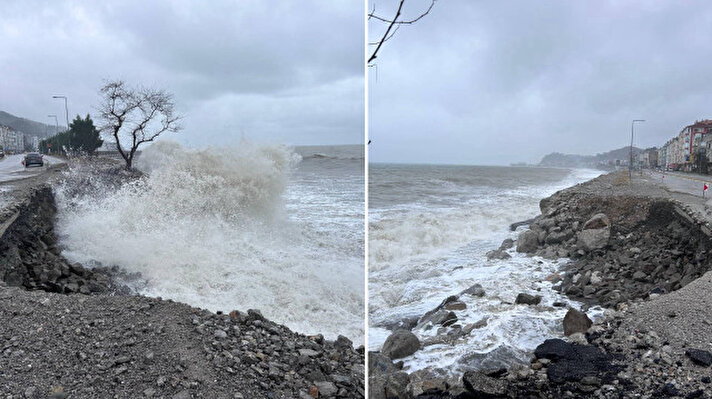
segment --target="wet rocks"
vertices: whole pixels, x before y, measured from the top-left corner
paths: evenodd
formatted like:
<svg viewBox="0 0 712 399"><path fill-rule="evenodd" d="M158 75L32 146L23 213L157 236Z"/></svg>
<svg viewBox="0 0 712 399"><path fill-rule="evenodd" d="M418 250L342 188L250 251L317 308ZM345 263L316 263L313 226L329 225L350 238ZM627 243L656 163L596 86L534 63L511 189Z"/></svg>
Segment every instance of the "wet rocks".
<svg viewBox="0 0 712 399"><path fill-rule="evenodd" d="M525 230L519 234L517 240L516 251L522 253L530 253L535 252L539 245L538 233L532 230Z"/></svg>
<svg viewBox="0 0 712 399"><path fill-rule="evenodd" d="M496 250L494 250L486 252L486 256L488 260L503 260L510 259L511 255L504 250L500 249Z"/></svg>
<svg viewBox="0 0 712 399"><path fill-rule="evenodd" d="M567 312L563 320L564 333L566 337L567 336L577 333L584 333L591 327L592 323L590 319L585 313L575 309L570 308Z"/></svg>
<svg viewBox="0 0 712 399"><path fill-rule="evenodd" d="M548 339L536 348L534 354L537 359L545 359L550 360L547 369L547 378L554 383L573 382L578 382L587 377L594 377L601 381L607 382L612 380L622 367L612 364L613 357L605 353L595 346L589 345L579 345L566 342L560 339Z"/></svg>
<svg viewBox="0 0 712 399"><path fill-rule="evenodd" d="M516 298L515 303L515 304L538 305L541 301L543 296L539 295L532 295L525 293L519 293Z"/></svg>
<svg viewBox="0 0 712 399"><path fill-rule="evenodd" d="M408 385L410 381L409 375L401 370L399 366L395 365L389 357L377 352L369 352L369 382L368 397L375 399L400 398L406 398L410 397L408 389Z"/></svg>
<svg viewBox="0 0 712 399"><path fill-rule="evenodd" d="M508 239L503 240L499 248L499 250L506 250L514 247L514 240L510 238L506 238Z"/></svg>
<svg viewBox="0 0 712 399"><path fill-rule="evenodd" d="M481 285L476 283L470 287L462 291L459 295L467 294L476 297L481 297L485 296L486 293L484 289Z"/></svg>
<svg viewBox="0 0 712 399"><path fill-rule="evenodd" d="M6 212L5 219L0 221L3 226L0 242L0 278L11 286L21 286L27 289L63 293L80 293L84 294L101 293L128 293L126 288L114 283L114 275L118 270L106 268L86 269L82 265L69 262L60 255L60 251L56 244L54 225L56 210L53 193L49 186L41 185L29 191L27 197Z"/></svg>
<svg viewBox="0 0 712 399"><path fill-rule="evenodd" d="M390 335L385 341L381 350L382 353L392 359L397 359L409 356L416 352L420 347L420 341L412 332L405 330L397 330Z"/></svg>

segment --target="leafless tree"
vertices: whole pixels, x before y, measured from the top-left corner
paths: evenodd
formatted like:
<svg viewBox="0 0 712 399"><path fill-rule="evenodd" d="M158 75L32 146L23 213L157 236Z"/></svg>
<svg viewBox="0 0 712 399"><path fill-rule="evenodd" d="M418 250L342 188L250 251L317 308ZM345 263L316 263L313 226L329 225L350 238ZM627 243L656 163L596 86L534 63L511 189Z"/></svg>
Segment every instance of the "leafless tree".
<svg viewBox="0 0 712 399"><path fill-rule="evenodd" d="M394 17L392 18L385 18L376 14L376 9L374 5L368 15L369 22L371 19L388 25L384 33L378 41L368 43L375 48L368 60L369 64L377 58L377 53L385 42L391 39L402 25L410 25L415 23L430 13L434 5L437 0L430 0L430 4L428 8L418 16L416 18L405 20L400 19L401 17L405 0L400 0L399 4Z"/></svg>
<svg viewBox="0 0 712 399"><path fill-rule="evenodd" d="M176 132L182 128L178 123L182 117L174 112L173 95L163 90L142 87L134 88L128 87L124 81L108 81L100 90L102 102L99 108L101 124L101 130L109 133L114 137L118 151L126 163L126 169L132 169L134 157L139 147L146 142L152 142L164 132ZM126 146L122 146L122 141Z"/></svg>

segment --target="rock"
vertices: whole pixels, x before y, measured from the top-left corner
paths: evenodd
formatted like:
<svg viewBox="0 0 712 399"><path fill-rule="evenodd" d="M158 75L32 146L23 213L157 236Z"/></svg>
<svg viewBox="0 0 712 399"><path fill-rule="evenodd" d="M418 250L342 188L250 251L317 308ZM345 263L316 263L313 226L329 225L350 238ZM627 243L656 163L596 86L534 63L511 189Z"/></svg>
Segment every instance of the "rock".
<svg viewBox="0 0 712 399"><path fill-rule="evenodd" d="M510 238L506 238L508 239L503 240L499 248L501 250L506 250L512 248L514 245L514 240Z"/></svg>
<svg viewBox="0 0 712 399"><path fill-rule="evenodd" d="M319 354L320 353L316 351L311 349L298 349L299 354L302 356L313 357L317 357Z"/></svg>
<svg viewBox="0 0 712 399"><path fill-rule="evenodd" d="M410 380L408 388L410 396L416 397L426 392L430 393L435 392L446 392L449 387L447 380L447 372L441 369L437 369L433 370L429 369L422 369L409 374Z"/></svg>
<svg viewBox="0 0 712 399"><path fill-rule="evenodd" d="M633 273L632 278L636 281L638 281L643 282L647 280L647 274L641 271L635 271L637 272Z"/></svg>
<svg viewBox="0 0 712 399"><path fill-rule="evenodd" d="M392 359L397 359L409 356L416 352L420 347L420 341L412 332L405 330L397 330L390 335L385 341L381 350L382 353Z"/></svg>
<svg viewBox="0 0 712 399"><path fill-rule="evenodd" d="M488 376L480 372L472 371L468 371L463 374L462 380L465 388L479 398L494 398L506 396L507 386L505 381L496 379Z"/></svg>
<svg viewBox="0 0 712 399"><path fill-rule="evenodd" d="M400 398L408 398L408 386L410 379L409 375L401 371L386 355L376 352L369 352L368 368L369 372L369 378L368 397L375 399Z"/></svg>
<svg viewBox="0 0 712 399"><path fill-rule="evenodd" d="M583 332L578 332L568 336L568 338L569 342L581 345L586 345L589 343L585 336Z"/></svg>
<svg viewBox="0 0 712 399"><path fill-rule="evenodd" d="M351 349L353 348L353 342L349 339L348 338L341 335L338 335L337 339L334 344L337 348L342 350Z"/></svg>
<svg viewBox="0 0 712 399"><path fill-rule="evenodd" d="M429 324L436 325L448 326L453 324L457 321L457 317L454 312L444 309L440 308L440 309L431 311L425 314L418 322L416 328L423 328Z"/></svg>
<svg viewBox="0 0 712 399"><path fill-rule="evenodd" d="M520 365L525 364L528 360L529 355L515 349L507 345L501 345L489 352L483 353L474 352L463 356L457 360L458 366L465 370L477 370L485 374L492 374L504 369L508 369L515 365Z"/></svg>
<svg viewBox="0 0 712 399"><path fill-rule="evenodd" d="M541 302L542 296L538 295L532 295L524 293L519 293L516 298L515 303L516 304L537 305Z"/></svg>
<svg viewBox="0 0 712 399"><path fill-rule="evenodd" d="M588 316L584 312L571 308L570 308L566 314L563 320L564 334L568 336L575 333L585 333L592 324L592 322Z"/></svg>
<svg viewBox="0 0 712 399"><path fill-rule="evenodd" d="M599 213L590 218L587 222L584 223L582 230L610 228L611 224L609 219L604 213Z"/></svg>
<svg viewBox="0 0 712 399"><path fill-rule="evenodd" d="M560 232L553 232L548 235L544 241L548 244L559 244L564 242L570 239L574 236L574 232L568 228L567 230Z"/></svg>
<svg viewBox="0 0 712 399"><path fill-rule="evenodd" d="M535 252L539 245L538 238L538 233L532 230L526 230L519 234L516 247L516 251L522 253L530 253Z"/></svg>
<svg viewBox="0 0 712 399"><path fill-rule="evenodd" d="M338 390L335 384L331 382L323 381L321 382L316 382L315 384L318 389L320 396L324 397L335 396L338 391Z"/></svg>
<svg viewBox="0 0 712 399"><path fill-rule="evenodd" d="M690 359L694 363L701 366L705 367L709 367L712 363L712 355L709 351L697 349L688 349L685 353Z"/></svg>
<svg viewBox="0 0 712 399"><path fill-rule="evenodd" d="M214 334L215 338L219 339L223 339L227 338L227 333L224 331L219 329L214 332Z"/></svg>
<svg viewBox="0 0 712 399"><path fill-rule="evenodd" d="M547 376L551 382L557 383L570 382L579 382L586 377L595 377L605 381L616 375L624 367L612 364L613 357L604 353L597 347L590 345L579 345L566 342L560 339L549 339L536 348L534 354L537 359L548 359L552 361L547 368Z"/></svg>
<svg viewBox="0 0 712 399"><path fill-rule="evenodd" d="M454 311L455 310L463 310L467 308L466 304L464 302L460 301L455 301L447 304L443 306L443 309L448 310Z"/></svg>
<svg viewBox="0 0 712 399"><path fill-rule="evenodd" d="M604 228L606 229L593 229L583 230L579 232L578 239L578 246L583 249L587 251L603 248L607 245L610 237L610 229Z"/></svg>
<svg viewBox="0 0 712 399"><path fill-rule="evenodd" d="M480 284L475 284L460 293L460 295L466 294L477 297L482 297L486 294L484 289L483 288Z"/></svg>
<svg viewBox="0 0 712 399"><path fill-rule="evenodd" d="M511 255L504 250L499 249L497 250L493 250L486 253L486 256L488 260L503 260L510 259Z"/></svg>
<svg viewBox="0 0 712 399"><path fill-rule="evenodd" d="M510 229L511 231L515 231L518 227L523 226L529 225L534 222L535 219L533 218L531 219L530 219L514 223L510 224Z"/></svg>

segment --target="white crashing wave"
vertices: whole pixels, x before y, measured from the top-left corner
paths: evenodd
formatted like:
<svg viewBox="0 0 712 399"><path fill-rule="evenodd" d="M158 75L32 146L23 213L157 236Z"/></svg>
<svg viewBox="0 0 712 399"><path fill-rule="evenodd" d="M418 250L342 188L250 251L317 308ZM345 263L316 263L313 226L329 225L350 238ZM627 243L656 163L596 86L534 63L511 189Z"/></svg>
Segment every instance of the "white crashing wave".
<svg viewBox="0 0 712 399"><path fill-rule="evenodd" d="M437 306L447 296L456 294L476 283L481 284L487 293L483 298L463 298L467 304L467 310L456 312L462 326L487 320L486 325L473 331L454 345L446 344L429 345L404 360L407 370L437 367L452 371L465 369L464 360L474 353L488 353L499 347L510 350L518 356L524 356L546 338L561 334L560 321L566 309L550 307L556 301L578 305L553 290L545 278L558 270L560 263L521 255L510 249L511 259L486 261L487 250L496 249L504 238L516 238L518 232L510 232L507 225L538 215L540 199L564 188L597 176L601 172L588 170L573 170L561 180L540 179L546 183L527 185L502 184L498 186L461 183L441 186L446 188L426 200L406 190L423 182L406 181L399 198L410 199L410 203L392 204L372 211L369 226L369 317L371 324L369 335L369 350L378 350L389 333L384 327L401 320L420 316ZM542 307L530 307L513 304L519 292L543 295ZM437 328L430 330L422 328L413 331L424 342L438 338ZM395 183L397 171L386 175ZM545 175L551 171L542 169L531 171ZM494 173L483 168L481 174ZM424 165L422 175L429 171ZM424 182L433 185L432 179Z"/></svg>
<svg viewBox="0 0 712 399"><path fill-rule="evenodd" d="M223 310L257 308L267 317L303 333L322 333L330 339L342 334L362 343L363 329L363 277L362 261L355 267L344 267L345 260L340 254L341 243L330 241L330 235L313 230L312 224L290 219L284 207L284 194L292 170L300 158L286 147L258 145L243 141L233 148L192 151L170 142L158 142L145 149L135 166L147 175L117 189L104 189L77 197L70 182L58 190L58 230L65 257L86 264L117 265L131 272L140 272L149 283L142 294L169 298L212 310Z"/></svg>

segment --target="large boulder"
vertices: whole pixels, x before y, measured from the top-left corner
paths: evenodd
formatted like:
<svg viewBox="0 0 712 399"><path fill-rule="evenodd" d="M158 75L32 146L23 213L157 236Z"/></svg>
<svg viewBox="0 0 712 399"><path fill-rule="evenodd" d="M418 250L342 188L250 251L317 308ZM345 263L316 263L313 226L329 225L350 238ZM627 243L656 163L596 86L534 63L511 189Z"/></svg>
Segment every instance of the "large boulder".
<svg viewBox="0 0 712 399"><path fill-rule="evenodd" d="M522 253L530 253L535 252L539 245L538 233L532 230L526 230L519 234L516 247L516 251Z"/></svg>
<svg viewBox="0 0 712 399"><path fill-rule="evenodd" d="M560 339L548 339L536 348L534 354L537 359L548 359L552 362L547 368L547 376L550 381L558 384L566 382L581 382L587 378L593 377L610 382L623 367L612 363L613 357L603 352L600 348L590 345L580 345L566 342Z"/></svg>
<svg viewBox="0 0 712 399"><path fill-rule="evenodd" d="M388 337L382 347L381 352L382 353L392 359L402 358L414 354L420 347L420 340L412 332L405 330L397 330Z"/></svg>
<svg viewBox="0 0 712 399"><path fill-rule="evenodd" d="M566 337L575 333L584 333L591 327L592 323L589 317L585 313L575 309L570 308L566 314L563 320L564 333Z"/></svg>
<svg viewBox="0 0 712 399"><path fill-rule="evenodd" d="M610 228L604 228L602 229L591 229L583 230L579 232L578 239L578 246L582 249L589 251L603 248L608 245L608 243L610 236Z"/></svg>

